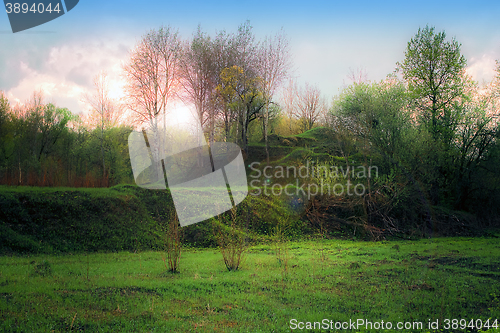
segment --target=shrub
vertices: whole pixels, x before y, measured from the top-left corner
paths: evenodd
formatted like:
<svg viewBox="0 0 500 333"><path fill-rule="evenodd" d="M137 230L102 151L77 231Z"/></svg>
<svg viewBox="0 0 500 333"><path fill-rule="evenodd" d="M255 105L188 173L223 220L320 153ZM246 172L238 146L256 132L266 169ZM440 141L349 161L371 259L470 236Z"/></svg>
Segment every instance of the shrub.
<svg viewBox="0 0 500 333"><path fill-rule="evenodd" d="M166 246L168 266L168 271L172 273L179 273L178 268L181 251L181 232L179 223L177 215L172 211L171 218L167 224L166 231Z"/></svg>
<svg viewBox="0 0 500 333"><path fill-rule="evenodd" d="M242 225L242 218L236 214L236 208L232 208L231 211L220 215L213 223L215 236L218 242L219 248L223 257L224 262L228 271L235 271L239 268L242 258L242 256L247 246L246 243L246 234Z"/></svg>

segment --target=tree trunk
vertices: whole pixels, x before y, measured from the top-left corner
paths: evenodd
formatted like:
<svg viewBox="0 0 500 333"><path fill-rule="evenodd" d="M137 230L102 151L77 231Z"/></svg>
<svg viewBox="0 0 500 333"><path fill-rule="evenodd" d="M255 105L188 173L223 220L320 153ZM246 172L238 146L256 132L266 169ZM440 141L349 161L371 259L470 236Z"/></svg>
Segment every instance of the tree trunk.
<svg viewBox="0 0 500 333"><path fill-rule="evenodd" d="M266 163L269 164L270 159L269 156L268 137L268 127L269 111L269 107L267 103L263 124L263 125L265 144L266 159Z"/></svg>

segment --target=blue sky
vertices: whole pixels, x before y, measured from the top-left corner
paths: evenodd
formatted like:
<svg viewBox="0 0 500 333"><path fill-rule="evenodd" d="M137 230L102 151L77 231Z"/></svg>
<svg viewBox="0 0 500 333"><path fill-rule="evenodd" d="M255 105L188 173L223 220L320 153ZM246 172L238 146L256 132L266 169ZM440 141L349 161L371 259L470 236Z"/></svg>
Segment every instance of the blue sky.
<svg viewBox="0 0 500 333"><path fill-rule="evenodd" d="M92 78L101 70L107 71L115 93L119 93L121 66L127 60L128 52L144 33L163 24L177 28L183 38L189 38L199 24L207 32L212 34L219 30L235 31L241 23L249 19L257 38L276 33L283 27L289 38L294 58L294 74L302 84L306 82L316 84L327 98L333 97L349 81L347 77L351 69L364 68L369 80L380 80L393 71L396 63L403 59L406 44L419 28L428 24L440 31L445 30L449 38L454 37L462 44L462 52L468 60L469 71L477 81L491 80L496 59L500 59L500 1L426 1L410 2L388 1L384 2L366 1L275 1L112 1L82 0L72 11L55 20L23 32L12 34L6 13L0 14L0 89L6 92L11 100L25 101L35 90L43 88L47 100L79 113L86 108L81 101L81 93L92 88Z"/></svg>

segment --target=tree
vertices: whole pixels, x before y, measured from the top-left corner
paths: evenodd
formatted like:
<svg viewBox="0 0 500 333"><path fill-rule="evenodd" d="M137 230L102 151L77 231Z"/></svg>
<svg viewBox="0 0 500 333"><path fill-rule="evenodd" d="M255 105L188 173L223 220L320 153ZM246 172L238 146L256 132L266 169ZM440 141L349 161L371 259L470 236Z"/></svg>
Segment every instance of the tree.
<svg viewBox="0 0 500 333"><path fill-rule="evenodd" d="M326 104L324 100L321 96L320 90L315 86L306 83L305 87L300 90L298 99L298 103L296 109L295 109L297 117L301 123L302 129L304 132L313 128L314 124L318 121L322 114L326 112Z"/></svg>
<svg viewBox="0 0 500 333"><path fill-rule="evenodd" d="M290 79L287 86L283 89L282 93L282 97L283 109L288 121L288 125L289 135L295 134L292 128L293 119L297 113L298 93L298 89L295 79Z"/></svg>
<svg viewBox="0 0 500 333"><path fill-rule="evenodd" d="M9 127L12 123L10 114L11 110L10 104L8 100L2 91L0 91L0 178L3 172L3 168L6 167L7 161L12 155L14 153L13 148L13 136Z"/></svg>
<svg viewBox="0 0 500 333"><path fill-rule="evenodd" d="M71 112L65 108L59 108L50 103L44 106L41 114L32 114L34 121L38 122L38 131L37 135L38 137L36 150L39 161L43 154L49 154L57 141L62 132L67 130L66 124L71 120L72 116Z"/></svg>
<svg viewBox="0 0 500 333"><path fill-rule="evenodd" d="M136 115L138 123L147 125L149 129L148 137L151 149L157 179L164 179L160 156L166 135L160 135L158 125L158 118L163 112L163 129L166 129L166 121L167 103L177 94L178 80L178 65L181 47L177 32L167 26L156 30L152 30L144 36L132 52L128 63L124 68L127 83L126 90L129 102L128 107Z"/></svg>
<svg viewBox="0 0 500 333"><path fill-rule="evenodd" d="M220 106L222 110L222 116L224 136L224 140L227 142L229 139L231 129L231 125L237 120L238 112L238 102L235 102L236 94L235 90L233 86L232 78L231 67L222 70L220 74L221 82L216 86L217 101Z"/></svg>
<svg viewBox="0 0 500 333"><path fill-rule="evenodd" d="M53 176L57 174L56 166L53 158L58 154L58 143L63 134L68 131L67 124L74 118L70 111L64 108L60 108L50 103L45 104L43 101L43 92L35 92L32 99L23 105L16 106L12 118L11 137L15 154L10 162L12 171L17 173L17 185L46 185L55 181Z"/></svg>
<svg viewBox="0 0 500 333"><path fill-rule="evenodd" d="M234 38L233 46L235 51L234 56L234 65L221 71L221 79L226 81L236 97L236 109L237 121L239 129L240 144L247 154L248 152L248 131L250 122L258 118L261 114L264 103L262 92L262 79L259 75L258 58L258 44L255 40L250 23L247 21L238 27L238 31Z"/></svg>
<svg viewBox="0 0 500 333"><path fill-rule="evenodd" d="M178 83L177 68L180 52L180 41L178 37L178 32L167 26L156 30L152 30L144 36L132 52L128 63L124 68L125 75L127 80L126 90L129 98L129 107L137 116L139 122L143 123L147 122L152 127L157 127L157 117L162 113L166 113L168 101L174 97Z"/></svg>
<svg viewBox="0 0 500 333"><path fill-rule="evenodd" d="M364 144L364 148L367 153L375 153L383 156L380 167L385 167L388 174L395 163L411 168L411 159L408 155L409 141L413 140L414 124L411 119L411 114L407 108L408 98L404 83L390 76L385 80L372 83L354 83L344 89L342 93L334 103L332 110L332 118L335 131L348 139L345 141L353 141L354 137ZM347 148L341 147L342 152ZM347 147L352 151L352 147Z"/></svg>
<svg viewBox="0 0 500 333"><path fill-rule="evenodd" d="M288 41L282 30L272 38L266 38L261 45L261 49L259 51L259 75L262 81L262 92L265 106L262 119L263 121L263 132L264 136L267 162L269 163L268 138L269 107L272 101L272 96L289 74L291 66L290 57L290 50Z"/></svg>
<svg viewBox="0 0 500 333"><path fill-rule="evenodd" d="M108 86L107 75L105 72L101 72L94 77L94 86L95 90L92 95L84 94L83 100L90 106L90 112L87 116L87 122L90 126L98 129L100 133L102 169L102 180L106 179L106 167L104 149L105 144L104 141L104 131L109 128L114 127L118 124L122 111L121 105L109 97L109 90Z"/></svg>
<svg viewBox="0 0 500 333"><path fill-rule="evenodd" d="M288 42L283 33L278 34L272 38L268 38L262 43L257 43L251 27L248 21L238 27L237 33L218 32L215 37L211 37L198 28L190 44L184 44L181 64L183 99L194 104L199 119L205 132L208 133L210 144L215 140L216 127L219 123L225 140L229 140L230 134L236 132L236 136L242 143L247 141L248 122L242 119L254 119L257 115L263 122L263 131L266 135L269 119L269 109L273 95L285 77L290 67ZM266 106L265 113L261 112L261 101Z"/></svg>
<svg viewBox="0 0 500 333"><path fill-rule="evenodd" d="M225 69L220 73L224 88L221 93L227 96L227 100L232 100L231 107L236 110L238 123L240 132L240 142L244 150L248 153L248 130L250 122L258 118L265 104L259 89L260 81L258 77L253 76L251 72L245 72L244 69L238 66L234 66Z"/></svg>
<svg viewBox="0 0 500 333"><path fill-rule="evenodd" d="M232 101L227 100L227 96L222 93L225 89L221 76L223 70L236 64L240 38L238 34L229 34L224 31L219 32L214 38L204 33L199 26L190 45L185 45L181 64L183 95L185 101L194 104L198 118L202 126L209 136L209 142L212 143L215 139L215 128L217 120L222 118L224 130L225 139L228 140L231 124L234 120L235 116L234 110L228 106Z"/></svg>
<svg viewBox="0 0 500 333"><path fill-rule="evenodd" d="M8 115L10 111L10 104L8 100L2 91L0 91L0 138L2 135L2 125L4 124L8 117Z"/></svg>
<svg viewBox="0 0 500 333"><path fill-rule="evenodd" d="M213 59L211 47L211 38L206 34L199 27L190 44L183 44L182 53L180 64L181 86L183 90L183 99L190 103L194 104L198 118L202 127L205 127L209 119L209 111L211 98L214 87L214 78Z"/></svg>
<svg viewBox="0 0 500 333"><path fill-rule="evenodd" d="M214 83L211 101L212 108L209 114L210 122L209 121L210 142L214 142L215 126L218 119L222 118L224 137L225 141L228 141L233 122L235 123L237 116L237 110L231 106L232 101L228 100L229 95L222 93L226 87L221 75L225 69L237 64L238 60L240 47L239 43L241 39L239 35L242 31L241 26L237 34L229 34L224 31L219 32L212 41L212 45L213 83Z"/></svg>
<svg viewBox="0 0 500 333"><path fill-rule="evenodd" d="M454 128L453 139L455 151L451 156L448 168L451 175L449 182L454 190L454 208L459 209L466 209L466 203L470 198L473 192L478 190L477 184L474 184L474 175L478 173L478 169L484 168L484 163L487 162L488 154L493 145L498 134L498 125L495 120L498 115L497 105L498 101L495 95L495 79L492 83L486 93L481 92L477 83L466 77L465 95L453 104L453 108L458 116Z"/></svg>
<svg viewBox="0 0 500 333"><path fill-rule="evenodd" d="M450 116L452 102L463 93L464 82L463 75L466 65L466 60L460 52L461 45L454 39L447 41L445 32L435 33L435 28L427 26L423 29L419 29L416 35L408 43L403 63L399 64L404 78L407 82L409 91L413 93L415 104L423 121L428 124L429 128L435 139L439 137L439 132L443 127L447 127L451 121Z"/></svg>
<svg viewBox="0 0 500 333"><path fill-rule="evenodd" d="M354 71L351 67L349 70L349 74L347 76L349 80L353 83L359 84L364 83L368 81L368 76L366 71L363 67L355 69Z"/></svg>
<svg viewBox="0 0 500 333"><path fill-rule="evenodd" d="M447 41L445 32L435 33L435 28L427 26L423 29L419 29L415 37L411 39L407 46L403 63L399 65L408 84L408 89L412 93L418 117L421 124L427 127L431 134L434 141L435 149L429 162L429 170L434 170L431 183L431 199L434 204L438 204L440 200L440 190L444 185L440 181L447 172L444 168L449 162L454 133L460 115L455 112L460 110L452 106L464 95L466 59L460 53L460 44L454 39Z"/></svg>
<svg viewBox="0 0 500 333"><path fill-rule="evenodd" d="M0 91L0 137L1 139L5 135L4 131L4 127L6 124L8 120L10 111L10 104L8 100L2 91Z"/></svg>
<svg viewBox="0 0 500 333"><path fill-rule="evenodd" d="M248 21L238 27L237 33L233 34L219 33L213 43L213 52L216 77L214 79L216 83L215 92L215 96L216 116L221 115L223 124L225 138L227 141L232 128L232 123L236 125L236 140L240 139L244 145L247 139L248 122L242 120L246 118L245 113L247 113L252 120L257 119L252 115L256 115L261 110L257 107L257 112L249 111L259 98L253 98L247 99L253 91L254 97L261 96L262 82L259 70L259 47L252 32L252 28ZM246 108L241 106L246 104Z"/></svg>
<svg viewBox="0 0 500 333"><path fill-rule="evenodd" d="M105 129L115 127L119 124L123 114L123 106L116 100L109 96L109 83L107 73L102 71L93 78L94 91L93 94L85 93L84 92L82 100L89 106L89 112L85 120L90 127L93 128Z"/></svg>
<svg viewBox="0 0 500 333"><path fill-rule="evenodd" d="M500 126L500 118L499 120L500 115L498 114L500 109L500 61L496 59L496 67L495 71L496 73L489 87L489 94L492 101L492 110L490 111L490 115L493 116L493 122L496 126Z"/></svg>

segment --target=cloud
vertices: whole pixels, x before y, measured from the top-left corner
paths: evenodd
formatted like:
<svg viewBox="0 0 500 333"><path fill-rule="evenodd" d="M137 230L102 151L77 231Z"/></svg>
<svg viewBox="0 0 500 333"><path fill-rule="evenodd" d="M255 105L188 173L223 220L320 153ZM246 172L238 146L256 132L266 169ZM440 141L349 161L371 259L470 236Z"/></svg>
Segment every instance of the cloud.
<svg viewBox="0 0 500 333"><path fill-rule="evenodd" d="M10 84L6 90L7 95L14 101L27 101L34 91L42 90L47 102L51 102L61 107L66 107L74 113L80 113L85 111L88 107L81 101L83 92L93 92L93 79L100 71L106 71L110 86L120 87L122 63L128 59L128 49L134 45L130 42L107 40L86 40L88 41L72 42L50 47L42 47L38 50L39 58L33 60L33 56L8 59L13 76L9 77Z"/></svg>
<svg viewBox="0 0 500 333"><path fill-rule="evenodd" d="M471 57L469 60L469 65L467 68L467 73L472 76L473 79L481 84L490 82L495 75L495 70L496 66L495 57L491 54L483 54L482 56L476 57Z"/></svg>
<svg viewBox="0 0 500 333"><path fill-rule="evenodd" d="M41 70L49 56L50 49L47 45L53 44L57 38L56 34L36 35L23 34L19 35L11 34L13 35L2 35L1 40L2 44L0 48L0 88L4 90L8 90L16 86L24 77L20 67L22 63L26 64L31 68Z"/></svg>

